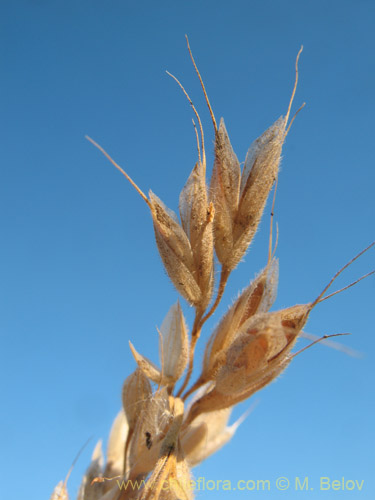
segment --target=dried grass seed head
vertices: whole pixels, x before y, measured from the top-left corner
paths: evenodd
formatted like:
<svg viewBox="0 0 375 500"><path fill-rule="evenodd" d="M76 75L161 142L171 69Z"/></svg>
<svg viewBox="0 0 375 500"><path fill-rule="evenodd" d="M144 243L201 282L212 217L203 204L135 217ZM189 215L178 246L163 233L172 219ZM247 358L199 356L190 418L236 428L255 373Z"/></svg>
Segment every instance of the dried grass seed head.
<svg viewBox="0 0 375 500"><path fill-rule="evenodd" d="M215 134L215 159L211 182L211 196L214 201L216 213L215 228L215 248L217 256L223 267L230 271L236 267L245 253L254 236L260 222L268 196L278 173L281 156L282 147L294 117L287 128L288 121L298 82L298 61L302 50L302 46L296 58L296 76L293 90L286 115L281 117L254 142L247 153L243 170L241 175L240 165L231 145L224 123L222 118L218 131L208 99L205 92L206 99L213 119Z"/></svg>
<svg viewBox="0 0 375 500"><path fill-rule="evenodd" d="M158 458L163 440L172 420L172 412L170 406L170 400L166 388L162 388L154 393L147 401L138 417L130 447L129 462L130 476L133 480L140 475L149 473L155 465Z"/></svg>
<svg viewBox="0 0 375 500"><path fill-rule="evenodd" d="M172 307L160 328L161 370L131 347L139 368L124 384L123 397L124 410L129 421L128 433L124 417L112 429L105 472L112 474L128 461L128 467L123 466L125 477L146 479L152 473L142 490L121 492L121 500L178 500L191 498L189 466L198 463L229 440L239 423L227 427L231 406L247 398L276 378L286 367L291 359L290 352L302 330L313 307L322 300L325 293L343 267L313 303L295 306L272 313L267 312L274 299L277 285L277 261L272 260L270 249L269 264L232 305L212 335L207 345L200 383L211 380L192 403L185 419L182 400L172 396L175 382L180 378L187 364L188 350L187 330L179 303ZM197 311L191 338L197 339L202 325L220 300L228 276L244 255L258 227L268 196L278 172L282 147L294 117L287 126L298 79L298 54L296 64L296 81L286 115L278 120L255 141L248 151L242 173L223 121L218 128L200 75L188 46L208 104L215 130L215 160L208 197L205 178L206 163L202 123L193 103L181 85L198 119L201 143L197 132L199 162L194 168L181 193L179 205L181 221L151 192L149 200L123 170L112 160L138 191L151 210L158 248L166 270L177 290ZM117 491L110 490L103 484L95 489L82 488L82 500L120 500ZM223 269L217 299L209 312L203 316L211 299L213 287L213 246ZM96 468L99 475L103 474L103 459L97 448L91 464L84 483ZM149 379L160 385L153 395ZM166 491L164 487L166 481L172 486ZM94 143L108 157L104 150Z"/></svg>
<svg viewBox="0 0 375 500"><path fill-rule="evenodd" d="M139 368L147 378L159 385L166 386L172 388L182 375L187 365L189 349L189 342L186 324L180 304L176 303L168 312L159 330L159 350L161 362L161 370L151 361L137 352L133 345L129 342L130 348Z"/></svg>
<svg viewBox="0 0 375 500"><path fill-rule="evenodd" d="M201 291L194 275L195 268L193 255L190 243L186 234L178 222L176 215L163 204L160 199L150 191L149 196L150 196L151 212L153 219L155 235L157 246L165 268L172 282L180 294L192 305L198 306L202 300L202 296Z"/></svg>
<svg viewBox="0 0 375 500"><path fill-rule="evenodd" d="M264 210L267 199L277 176L281 157L282 146L285 139L286 118L282 117L260 136L253 144L248 151L241 177L240 194L238 208L233 224L233 252L229 260L225 265L233 270L244 255L256 232Z"/></svg>
<svg viewBox="0 0 375 500"><path fill-rule="evenodd" d="M162 363L162 372L161 385L174 385L182 375L187 365L189 350L189 342L186 323L183 314L180 304L177 302L169 311L160 328L161 337L160 342L160 356Z"/></svg>
<svg viewBox="0 0 375 500"><path fill-rule="evenodd" d="M193 496L190 486L190 472L181 447L179 435L183 419L184 409L183 402L178 398L170 397L170 403L172 415L172 422L161 444L159 457L150 477L137 497L142 500L152 499L153 500L161 500L162 498L173 499L186 499L190 500Z"/></svg>
<svg viewBox="0 0 375 500"><path fill-rule="evenodd" d="M208 202L205 175L205 170L202 164L196 164L185 185L180 195L179 206L182 226L190 242L194 261L194 267L193 274L201 291L202 297L202 302L199 306L203 309L207 306L211 298L213 290L214 241L213 236L213 230L214 210L213 205Z"/></svg>
<svg viewBox="0 0 375 500"><path fill-rule="evenodd" d="M247 398L276 378L286 367L290 360L289 353L294 344L298 334L282 326L280 312L259 314L248 319L243 325L227 351L220 367L215 375L213 388L194 403L189 412L186 422L188 424L194 420L200 414L230 407Z"/></svg>
<svg viewBox="0 0 375 500"><path fill-rule="evenodd" d="M250 318L259 313L267 312L273 303L276 297L278 278L278 263L277 259L273 259L259 274L241 294L228 310L211 336L207 344L204 357L201 379L205 381L211 380L221 364L225 362L225 354L243 324Z"/></svg>
<svg viewBox="0 0 375 500"><path fill-rule="evenodd" d="M281 117L278 121L262 134L251 146L247 154L242 174L240 168L239 162L232 148L226 128L222 119L215 140L215 159L211 182L211 197L214 202L216 211L215 224L215 248L218 258L222 265L230 270L235 268L245 253L258 227L270 191L277 176L281 155L282 145L285 139L286 117Z"/></svg>
<svg viewBox="0 0 375 500"><path fill-rule="evenodd" d="M215 250L219 261L222 265L226 265L230 260L234 245L233 237L234 227L234 221L238 207L241 172L240 165L231 145L227 131L223 119L221 119L219 128L215 137L215 155L213 168L210 185L210 195L215 207L214 231L215 237Z"/></svg>
<svg viewBox="0 0 375 500"><path fill-rule="evenodd" d="M140 368L138 368L129 376L128 376L123 385L122 398L123 407L130 430L134 429L137 421L145 406L152 395L152 390L151 385L148 379Z"/></svg>

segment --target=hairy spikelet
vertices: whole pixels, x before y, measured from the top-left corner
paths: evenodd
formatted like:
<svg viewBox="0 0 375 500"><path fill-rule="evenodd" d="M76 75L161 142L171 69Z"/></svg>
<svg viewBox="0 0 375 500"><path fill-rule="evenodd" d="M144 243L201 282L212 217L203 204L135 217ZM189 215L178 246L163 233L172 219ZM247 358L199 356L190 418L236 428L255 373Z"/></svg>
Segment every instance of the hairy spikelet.
<svg viewBox="0 0 375 500"><path fill-rule="evenodd" d="M233 150L225 127L224 120L221 118L219 130L216 135L215 144L215 158L210 187L212 199L216 210L215 215L214 227L215 235L215 248L218 259L224 265L230 261L234 246L233 234L234 232L234 222L238 209L241 174L240 164Z"/></svg>
<svg viewBox="0 0 375 500"><path fill-rule="evenodd" d="M161 335L160 350L160 355L162 363L162 371L161 385L174 385L181 377L186 367L188 360L189 342L186 324L180 304L178 303L171 308L163 322L160 331Z"/></svg>
<svg viewBox="0 0 375 500"><path fill-rule="evenodd" d="M278 261L274 259L242 293L229 309L213 333L207 344L204 358L202 376L201 374L202 383L212 379L220 364L225 362L225 354L232 341L245 321L256 314L268 311L275 299L278 277Z"/></svg>
<svg viewBox="0 0 375 500"><path fill-rule="evenodd" d="M242 174L238 160L232 148L223 120L216 135L215 150L215 160L211 183L211 195L216 208L215 227L215 246L218 259L225 268L232 270L236 267L245 253L255 234L262 216L265 204L278 173L282 147L286 133L286 117L281 117L253 143L247 154Z"/></svg>
<svg viewBox="0 0 375 500"><path fill-rule="evenodd" d="M193 253L191 247L188 237L178 222L175 214L166 207L157 196L150 192L151 212L153 219L156 242L165 268L171 280L180 294L192 305L198 305L202 300L202 294L196 279Z"/></svg>
<svg viewBox="0 0 375 500"><path fill-rule="evenodd" d="M178 303L172 306L163 322L159 332L160 336L159 348L161 361L161 370L151 361L137 352L133 345L129 343L131 350L139 368L145 376L145 377L158 384L169 387L173 387L180 378L186 367L188 359L189 343L187 329L185 321L180 304Z"/></svg>
<svg viewBox="0 0 375 500"><path fill-rule="evenodd" d="M211 299L213 288L213 251L214 247L213 230L214 211L213 204L208 203L204 169L202 164L198 163L194 168L180 195L179 205L182 225L189 239L193 253L195 268L195 276L202 295L202 300L199 305L202 308L206 308Z"/></svg>
<svg viewBox="0 0 375 500"><path fill-rule="evenodd" d="M124 381L122 397L123 406L127 421L130 429L133 429L144 407L147 403L152 394L152 389L149 381L141 369L137 369Z"/></svg>

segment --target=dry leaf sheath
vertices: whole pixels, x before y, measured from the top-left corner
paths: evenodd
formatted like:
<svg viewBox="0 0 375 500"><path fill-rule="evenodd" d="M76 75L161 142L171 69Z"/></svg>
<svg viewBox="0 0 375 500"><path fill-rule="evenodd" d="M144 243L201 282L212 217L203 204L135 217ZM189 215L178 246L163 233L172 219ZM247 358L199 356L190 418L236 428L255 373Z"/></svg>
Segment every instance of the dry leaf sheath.
<svg viewBox="0 0 375 500"><path fill-rule="evenodd" d="M215 134L213 167L210 182L206 183L206 157L202 124L199 115L186 91L175 77L193 109L198 125L196 131L198 151L197 162L179 196L179 218L151 190L148 197L99 145L89 138L131 182L150 209L157 247L167 274L179 294L195 310L195 319L189 333L179 301L171 307L159 329L159 365L143 356L130 344L136 364L135 370L124 382L122 394L122 409L115 419L104 458L100 441L96 446L78 495L78 500L191 500L194 496L191 480L191 469L231 440L241 421L227 425L233 406L249 397L277 378L294 357L292 351L313 308L327 297L328 289L339 274L364 252L359 254L338 272L315 301L277 311L269 311L275 299L278 282L278 261L272 254L272 238L266 266L240 294L217 324L207 341L200 376L191 384L195 348L205 322L215 311L222 298L229 276L244 256L258 228L268 197L278 175L282 149L291 124L290 113L297 84L299 51L297 58L295 84L287 112L250 145L242 171L222 118L218 126L188 43L188 49L203 90L211 116ZM66 481L58 483L50 499L68 500Z"/></svg>

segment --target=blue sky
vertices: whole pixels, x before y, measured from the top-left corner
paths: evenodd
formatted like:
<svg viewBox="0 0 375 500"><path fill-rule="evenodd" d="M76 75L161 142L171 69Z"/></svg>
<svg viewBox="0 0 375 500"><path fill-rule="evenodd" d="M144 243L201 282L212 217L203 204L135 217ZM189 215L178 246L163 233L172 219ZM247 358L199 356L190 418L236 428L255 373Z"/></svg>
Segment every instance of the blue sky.
<svg viewBox="0 0 375 500"><path fill-rule="evenodd" d="M286 111L294 80L294 60L301 44L300 79L293 110L306 101L285 143L275 211L279 232L280 285L275 309L313 300L340 266L374 240L374 87L375 83L374 38L375 4L369 0L345 1L161 1L54 1L32 0L0 3L1 111L0 260L1 410L1 498L35 500L48 498L55 484L65 476L76 453L91 435L93 439L81 455L68 484L73 499L96 440L107 437L111 422L120 407L121 382L136 367L127 345L130 338L138 350L156 361L157 329L177 295L161 267L147 207L125 180L84 137L86 133L101 143L145 191L151 188L172 209L197 157L189 105L165 69L179 77L192 97L204 123L211 162L213 135L209 116L186 49L184 34L188 35L217 117L224 116L236 155L243 161L250 143ZM298 356L281 378L254 398L259 403L227 447L193 472L208 479L270 479L271 492L259 492L259 498L297 498L299 491L278 492L274 484L277 477L310 477L309 498L353 498L353 491L319 491L319 478L365 480L362 491L355 498L373 499L374 375L372 356L375 351L373 319L375 280L371 278L315 308L305 330L315 334L353 332L342 342L364 354L360 360L319 345ZM221 307L203 335L201 345L234 296L266 262L269 220L268 212L244 263L233 273ZM345 285L374 268L374 249L344 273L333 289ZM233 492L200 492L196 498L232 498ZM233 419L242 414L252 403L248 401L236 408ZM191 321L192 311L184 304L185 315Z"/></svg>

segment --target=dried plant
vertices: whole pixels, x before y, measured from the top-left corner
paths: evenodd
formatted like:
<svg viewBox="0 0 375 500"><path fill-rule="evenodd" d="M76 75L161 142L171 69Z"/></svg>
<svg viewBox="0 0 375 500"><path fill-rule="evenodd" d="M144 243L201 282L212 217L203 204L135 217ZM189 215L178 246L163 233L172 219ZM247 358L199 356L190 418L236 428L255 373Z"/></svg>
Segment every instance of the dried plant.
<svg viewBox="0 0 375 500"><path fill-rule="evenodd" d="M193 368L195 348L205 322L213 314L222 298L229 276L244 256L256 232L271 190L277 179L282 147L295 116L290 121L290 113L298 79L298 61L302 48L297 56L295 84L286 114L280 118L250 146L242 171L222 119L218 127L204 86L188 44L189 52L203 90L211 116L215 135L213 169L210 184L206 185L206 154L201 120L190 98L178 80L174 77L188 99L198 122L198 128L194 124L197 140L198 160L180 194L179 203L180 219L150 190L148 198L102 148L90 139L127 178L143 198L151 212L157 246L166 271L177 291L196 311L190 335L179 302L171 307L160 329L160 369L129 344L138 368L124 381L122 396L123 408L114 420L104 460L101 442L95 448L90 465L83 479L78 496L78 500L185 500L193 498L190 470L228 442L234 434L240 422L228 426L228 422L233 406L251 396L275 379L288 365L295 355L292 350L312 310L318 303L339 292L326 296L326 292L338 275L375 242L340 269L314 302L270 312L276 293L278 281L278 262L272 252L272 218L271 225L268 263L228 309L206 343L201 373L197 380L189 386ZM50 499L68 499L66 481L58 484ZM220 280L215 284L215 271L220 266Z"/></svg>

